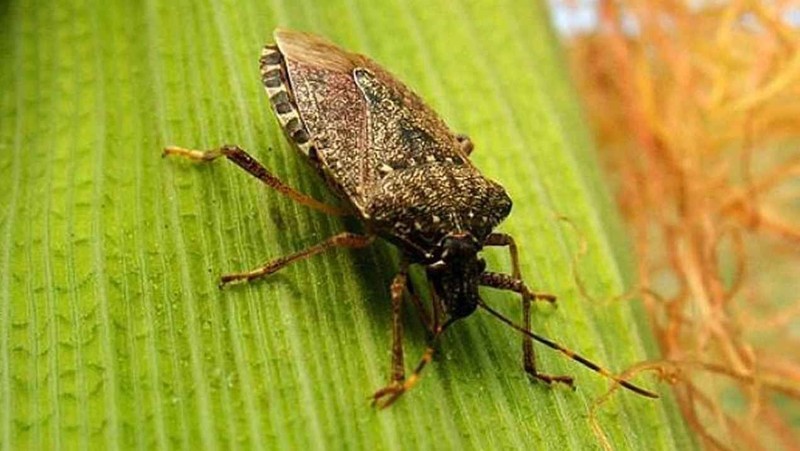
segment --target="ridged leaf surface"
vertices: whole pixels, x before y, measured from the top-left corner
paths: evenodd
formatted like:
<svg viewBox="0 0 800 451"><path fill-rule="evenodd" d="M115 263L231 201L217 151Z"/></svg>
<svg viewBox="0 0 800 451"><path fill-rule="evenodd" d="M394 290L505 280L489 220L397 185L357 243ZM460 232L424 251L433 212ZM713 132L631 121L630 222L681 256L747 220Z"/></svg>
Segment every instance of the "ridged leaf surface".
<svg viewBox="0 0 800 451"><path fill-rule="evenodd" d="M387 411L374 411L366 398L388 380L390 356L389 284L397 263L396 251L385 243L363 251L336 251L289 267L269 279L220 291L216 282L220 273L251 268L359 224L317 213L283 198L224 161L203 165L159 157L161 147L170 144L207 148L226 143L240 144L290 185L326 201L336 200L280 133L258 78L257 57L277 25L312 31L374 58L419 92L458 131L468 133L475 143L474 164L508 188L516 206L501 230L518 238L524 275L534 288L559 295L559 308L536 308L534 329L616 370L655 355L653 340L630 304L606 301L626 290L626 243L593 160L591 143L544 8L526 0L430 0L106 1L9 1L0 5L0 279L0 449L84 448L275 449L583 449L600 447L588 420L590 404L610 386L606 380L545 348L536 347L543 371L576 376L577 392L530 383L521 367L520 336L480 311L450 330L418 387ZM621 392L602 409L598 420L616 449L681 448L692 445L669 397L654 401ZM412 313L407 314L407 363L415 364L426 341ZM516 320L521 312L517 296L486 290L484 299ZM578 273L596 302L579 295L572 265L584 241L589 252L579 260ZM508 255L500 249L486 252L490 267L509 271ZM575 229L555 217L568 216Z"/></svg>

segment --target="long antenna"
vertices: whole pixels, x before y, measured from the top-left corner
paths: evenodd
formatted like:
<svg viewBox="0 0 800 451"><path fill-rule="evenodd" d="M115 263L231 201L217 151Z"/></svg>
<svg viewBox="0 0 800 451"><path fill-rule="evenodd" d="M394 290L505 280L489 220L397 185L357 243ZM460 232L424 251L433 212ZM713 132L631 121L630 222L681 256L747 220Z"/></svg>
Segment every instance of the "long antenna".
<svg viewBox="0 0 800 451"><path fill-rule="evenodd" d="M498 319L512 328L553 349L567 356L594 371L618 383L622 386L636 393L649 398L660 398L657 394L639 387L620 378L591 361L560 345L548 339L538 335L516 324L495 310L490 307L482 301L479 301L479 305L485 310Z"/></svg>

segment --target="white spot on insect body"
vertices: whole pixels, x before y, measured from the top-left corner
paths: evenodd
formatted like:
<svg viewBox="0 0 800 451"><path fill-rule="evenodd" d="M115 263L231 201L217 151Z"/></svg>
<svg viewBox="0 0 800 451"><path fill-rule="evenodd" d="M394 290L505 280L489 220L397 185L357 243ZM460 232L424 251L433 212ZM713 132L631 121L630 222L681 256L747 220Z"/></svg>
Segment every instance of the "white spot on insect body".
<svg viewBox="0 0 800 451"><path fill-rule="evenodd" d="M449 216L450 216L450 221L453 227L453 231L455 232L459 232L463 231L462 225L459 216L456 212L451 212Z"/></svg>

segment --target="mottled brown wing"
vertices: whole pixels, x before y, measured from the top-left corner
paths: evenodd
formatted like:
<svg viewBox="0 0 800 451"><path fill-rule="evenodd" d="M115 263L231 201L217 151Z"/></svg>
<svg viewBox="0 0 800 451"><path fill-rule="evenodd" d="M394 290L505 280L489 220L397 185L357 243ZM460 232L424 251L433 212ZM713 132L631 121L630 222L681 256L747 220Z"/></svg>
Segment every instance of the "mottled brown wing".
<svg viewBox="0 0 800 451"><path fill-rule="evenodd" d="M296 105L313 141L321 167L328 177L362 213L384 177L390 172L436 162L451 162L457 165L471 165L461 151L456 136L438 116L420 98L393 76L367 57L348 52L317 36L295 31L277 30L275 34L276 43L284 57Z"/></svg>
<svg viewBox="0 0 800 451"><path fill-rule="evenodd" d="M431 163L450 163L472 167L466 155L463 154L457 136L435 112L417 95L401 82L371 60L366 60L362 66L354 69L354 78L365 99L368 112L370 145L380 157L379 168L386 170L399 170Z"/></svg>
<svg viewBox="0 0 800 451"><path fill-rule="evenodd" d="M362 61L362 57L346 52L320 37L295 31L277 30L273 36L284 58L295 103L312 140L320 168L328 178L362 214L370 181L377 177L377 170L370 161L369 150L367 107L363 95L354 82L353 71Z"/></svg>

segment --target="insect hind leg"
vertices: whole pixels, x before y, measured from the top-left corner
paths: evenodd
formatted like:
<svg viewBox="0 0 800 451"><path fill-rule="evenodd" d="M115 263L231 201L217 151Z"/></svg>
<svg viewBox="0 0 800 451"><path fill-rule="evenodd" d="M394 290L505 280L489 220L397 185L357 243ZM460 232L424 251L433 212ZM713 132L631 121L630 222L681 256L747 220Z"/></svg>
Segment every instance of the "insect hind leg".
<svg viewBox="0 0 800 451"><path fill-rule="evenodd" d="M408 261L402 260L400 269L393 279L391 286L393 335L392 354L392 376L388 385L376 391L372 396L372 404L380 409L387 408L395 402L406 392L413 388L420 379L422 371L433 358L434 350L432 345L436 339L436 328L417 295L413 290L408 274ZM406 290L418 312L420 320L427 330L429 337L429 345L411 375L406 380L404 363L402 315L402 304Z"/></svg>
<svg viewBox="0 0 800 451"><path fill-rule="evenodd" d="M296 202L308 207L327 214L337 216L347 215L348 211L335 206L328 205L298 191L292 188L273 175L261 164L237 145L225 145L219 148L208 150L200 150L190 149L174 146L170 146L163 149L163 156L179 156L197 161L209 162L223 156L274 190Z"/></svg>
<svg viewBox="0 0 800 451"><path fill-rule="evenodd" d="M393 279L391 286L392 316L393 341L392 346L392 377L391 384L401 384L405 379L403 340L402 304L408 277L408 262L402 261L398 272Z"/></svg>
<svg viewBox="0 0 800 451"><path fill-rule="evenodd" d="M401 383L394 383L376 392L373 396L373 404L381 409L387 408L399 399L401 395L410 390L419 382L423 369L433 360L433 356L435 351L431 344L426 349L421 359L410 376Z"/></svg>
<svg viewBox="0 0 800 451"><path fill-rule="evenodd" d="M528 331L531 327L531 303L535 300L540 300L552 303L556 300L553 295L534 293L519 279L505 274L486 272L481 277L479 284L503 290L513 291L521 295L522 301L523 327ZM574 388L572 376L556 376L540 373L536 368L532 337L524 334L522 338L523 358L523 368L531 377L549 384L554 383L563 383ZM518 268L516 250L512 239L510 247L511 253L515 268ZM508 245L508 243L492 243L496 245ZM510 238L506 234L501 236Z"/></svg>
<svg viewBox="0 0 800 451"><path fill-rule="evenodd" d="M372 401L373 405L377 405L380 399L388 394L397 391L401 391L405 380L405 375L403 341L402 306L404 294L408 278L408 265L407 261L403 260L397 273L394 278L390 286L392 306L392 353L391 376L389 384L385 387L375 392L372 396Z"/></svg>

